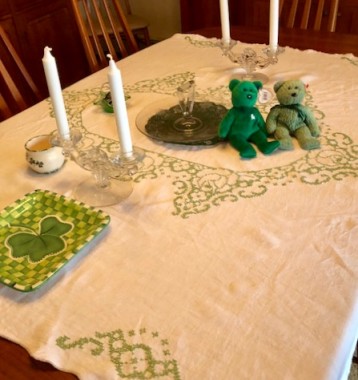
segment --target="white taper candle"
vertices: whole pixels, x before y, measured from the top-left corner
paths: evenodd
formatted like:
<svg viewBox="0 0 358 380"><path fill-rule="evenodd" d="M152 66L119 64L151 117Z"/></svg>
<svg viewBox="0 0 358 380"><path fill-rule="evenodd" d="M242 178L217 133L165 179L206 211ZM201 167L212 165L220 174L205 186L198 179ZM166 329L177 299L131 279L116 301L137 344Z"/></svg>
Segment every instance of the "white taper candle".
<svg viewBox="0 0 358 380"><path fill-rule="evenodd" d="M229 11L228 0L220 0L220 11L221 23L222 37L222 41L224 45L229 45L231 40L230 31Z"/></svg>
<svg viewBox="0 0 358 380"><path fill-rule="evenodd" d="M133 151L132 141L131 136L124 93L121 74L110 54L106 55L109 59L109 67L108 78L110 86L111 95L115 117L119 138L120 145L121 149L121 153L124 157L128 157L132 155Z"/></svg>
<svg viewBox="0 0 358 380"><path fill-rule="evenodd" d="M271 51L276 51L278 47L278 43L279 23L279 0L270 0L270 26L269 39L269 43Z"/></svg>
<svg viewBox="0 0 358 380"><path fill-rule="evenodd" d="M55 59L51 53L52 48L45 47L44 51L44 55L42 60L45 74L50 97L54 110L55 117L58 131L61 138L66 140L70 139L70 134L68 122L64 103L63 98L62 91Z"/></svg>

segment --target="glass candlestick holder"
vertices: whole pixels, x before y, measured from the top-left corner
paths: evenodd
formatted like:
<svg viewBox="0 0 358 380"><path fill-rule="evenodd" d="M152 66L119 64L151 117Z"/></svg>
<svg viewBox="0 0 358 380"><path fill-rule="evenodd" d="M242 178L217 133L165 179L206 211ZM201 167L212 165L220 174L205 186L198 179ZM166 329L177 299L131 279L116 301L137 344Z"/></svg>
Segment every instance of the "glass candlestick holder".
<svg viewBox="0 0 358 380"><path fill-rule="evenodd" d="M81 141L82 137L82 133L77 129L71 129L70 132L69 137L65 139L56 131L52 132L51 137L51 141L52 145L62 147L63 149L63 153L66 158L71 158L71 153L77 149L77 144Z"/></svg>
<svg viewBox="0 0 358 380"><path fill-rule="evenodd" d="M139 169L144 157L144 152L137 148L133 149L133 154L123 156L120 152L113 156L109 156L104 150L99 147L84 148L80 143L82 138L80 131L72 130L69 139L62 139L57 133L53 133L52 144L63 148L64 155L72 160L82 168L91 172L92 175L75 187L72 194L74 198L82 202L91 206L98 207L108 206L116 204L127 198L133 192L133 184L132 177Z"/></svg>
<svg viewBox="0 0 358 380"><path fill-rule="evenodd" d="M129 176L132 176L138 172L142 166L145 156L145 152L141 149L137 147L133 147L132 152L123 154L119 149L115 154L111 155L109 159L114 166L125 171Z"/></svg>
<svg viewBox="0 0 358 380"><path fill-rule="evenodd" d="M94 147L81 151L76 151L72 156L76 163L84 169L90 171L92 176L87 179L76 186L73 192L73 196L77 199L92 206L99 207L108 206L116 204L127 198L133 192L133 185L131 176L126 169L114 164L108 156L107 153L98 147Z"/></svg>
<svg viewBox="0 0 358 380"><path fill-rule="evenodd" d="M252 48L244 48L241 52L236 49L238 45L237 41L231 40L229 44L225 44L222 40L218 40L218 46L222 51L224 56L228 57L230 61L238 65L239 68L245 70L241 77L242 80L258 80L266 84L269 80L268 76L262 73L257 72L258 69L263 69L278 62L278 55L284 53L284 48L278 46L275 50L267 46L259 52Z"/></svg>

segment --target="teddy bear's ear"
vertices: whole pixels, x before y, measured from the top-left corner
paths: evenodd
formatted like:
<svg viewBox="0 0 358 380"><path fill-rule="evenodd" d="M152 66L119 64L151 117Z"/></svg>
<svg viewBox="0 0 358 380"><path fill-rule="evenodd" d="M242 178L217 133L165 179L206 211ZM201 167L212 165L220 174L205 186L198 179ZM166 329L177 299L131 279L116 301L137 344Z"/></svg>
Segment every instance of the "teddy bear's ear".
<svg viewBox="0 0 358 380"><path fill-rule="evenodd" d="M262 89L263 85L261 81L254 81L253 83L257 89L258 90Z"/></svg>
<svg viewBox="0 0 358 380"><path fill-rule="evenodd" d="M229 89L232 91L240 82L240 81L236 79L232 79L229 84Z"/></svg>
<svg viewBox="0 0 358 380"><path fill-rule="evenodd" d="M279 81L275 83L274 88L275 93L277 93L277 92L279 89L284 83L284 81Z"/></svg>

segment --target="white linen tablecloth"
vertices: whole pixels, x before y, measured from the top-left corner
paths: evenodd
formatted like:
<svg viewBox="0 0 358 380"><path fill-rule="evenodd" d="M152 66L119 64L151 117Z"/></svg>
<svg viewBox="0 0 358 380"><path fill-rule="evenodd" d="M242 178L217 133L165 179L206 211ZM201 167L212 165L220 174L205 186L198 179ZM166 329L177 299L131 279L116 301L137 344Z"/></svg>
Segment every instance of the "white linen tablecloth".
<svg viewBox="0 0 358 380"><path fill-rule="evenodd" d="M101 236L78 253L74 259L38 290L26 294L0 284L0 335L20 344L34 357L49 362L86 380L103 379L229 380L244 379L343 379L347 377L358 332L358 206L357 193L358 131L356 117L358 101L358 58L351 55L336 55L286 48L276 64L262 71L271 79L264 87L273 95L268 102L258 105L264 117L276 102L272 85L279 79L301 78L309 87L305 102L313 109L322 131L320 149L308 152L296 145L293 151L279 151L269 157L259 153L254 160L241 160L230 144L222 143L208 147L167 144L152 140L136 129L136 116L151 103L173 97L177 86L187 79L196 79L198 100L207 99L230 107L229 81L234 67L213 41L199 36L178 34L119 62L126 93L131 96L127 104L133 143L146 152L143 168L134 176L134 190L130 197L118 205L101 208L112 217L110 226ZM25 162L24 143L29 137L56 129L50 102L46 100L1 124L0 208L4 207L36 188L47 189L71 197L73 188L90 175L70 160L59 172L49 175L39 175L30 171ZM107 114L96 104L101 92L108 90L106 68L63 91L70 125L81 129L87 143L114 149L118 139L113 114Z"/></svg>

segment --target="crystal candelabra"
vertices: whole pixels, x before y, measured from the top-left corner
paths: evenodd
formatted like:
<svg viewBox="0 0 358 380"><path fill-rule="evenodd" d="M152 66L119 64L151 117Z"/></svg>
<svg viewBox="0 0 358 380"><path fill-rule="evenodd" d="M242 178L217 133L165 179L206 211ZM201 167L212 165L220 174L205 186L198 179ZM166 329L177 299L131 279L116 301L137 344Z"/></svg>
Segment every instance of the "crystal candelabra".
<svg viewBox="0 0 358 380"><path fill-rule="evenodd" d="M62 139L57 133L53 133L52 144L57 146L61 146L66 157L71 159L84 169L91 172L93 175L75 187L73 191L73 196L80 201L89 205L97 207L107 206L116 204L127 198L132 193L133 189L132 176L139 170L144 158L144 152L138 148L134 148L131 154L122 155L120 151L112 155L108 155L104 150L98 147L82 148L80 143L82 139L81 133L76 130L72 130L69 139Z"/></svg>
<svg viewBox="0 0 358 380"><path fill-rule="evenodd" d="M256 72L257 69L263 69L267 67L272 64L276 64L278 61L278 55L283 53L284 49L278 46L277 49L272 49L269 47L262 49L262 54L258 54L253 48L244 48L242 52L238 52L235 48L238 44L237 41L231 40L229 44L224 43L222 40L219 40L218 45L222 51L224 55L229 58L231 62L239 65L239 68L243 69L246 72L242 75L242 79L247 80L259 80L264 83L268 82L269 78L264 74Z"/></svg>

